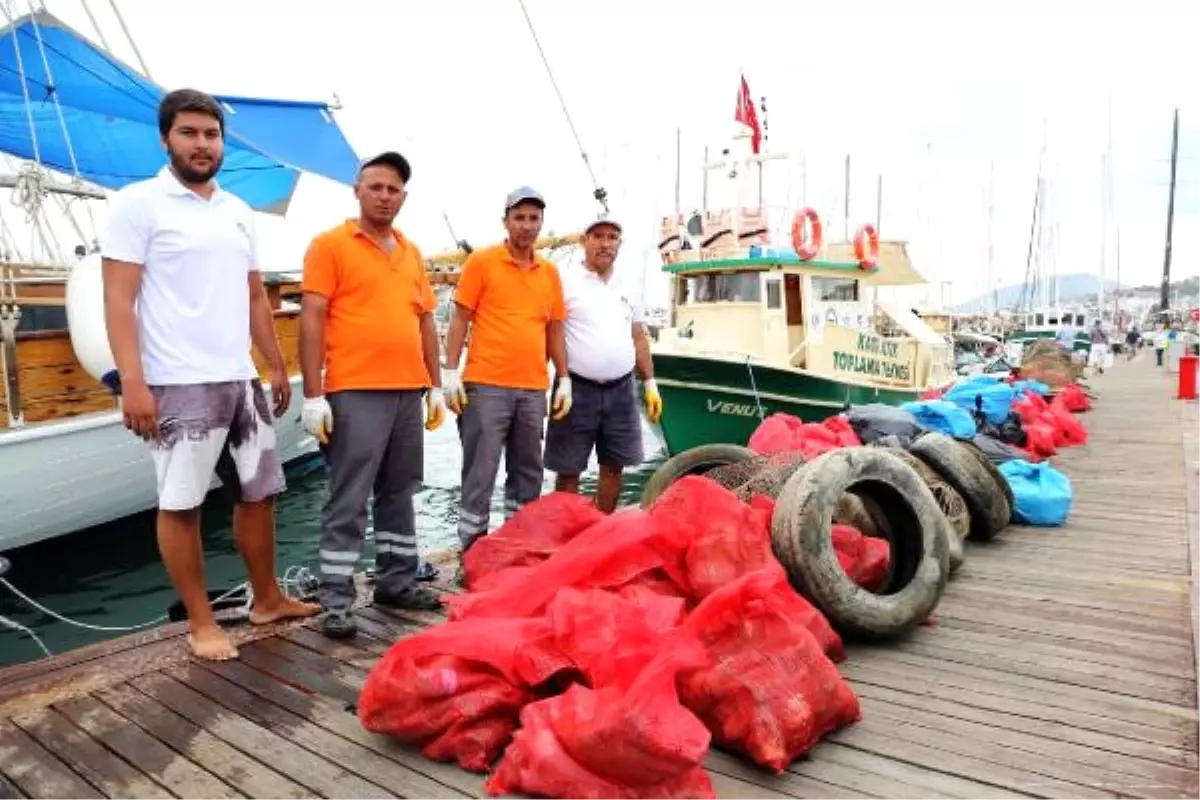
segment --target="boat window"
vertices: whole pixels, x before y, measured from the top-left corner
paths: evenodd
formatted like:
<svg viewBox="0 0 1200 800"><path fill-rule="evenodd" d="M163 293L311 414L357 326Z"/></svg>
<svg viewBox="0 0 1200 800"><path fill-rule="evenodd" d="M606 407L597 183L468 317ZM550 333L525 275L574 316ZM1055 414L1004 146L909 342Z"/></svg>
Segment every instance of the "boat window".
<svg viewBox="0 0 1200 800"><path fill-rule="evenodd" d="M1034 314L1035 326L1041 326L1045 324L1045 315L1041 313Z"/></svg>
<svg viewBox="0 0 1200 800"><path fill-rule="evenodd" d="M836 278L813 276L812 281L813 294L816 300L828 302L845 301L859 301L859 282L852 278Z"/></svg>
<svg viewBox="0 0 1200 800"><path fill-rule="evenodd" d="M762 298L761 282L758 272L743 272L692 276L687 279L686 296L684 302L688 304L726 302L760 302Z"/></svg>
<svg viewBox="0 0 1200 800"><path fill-rule="evenodd" d="M781 284L778 279L767 280L766 287L766 303L768 309L778 309L782 308L782 297Z"/></svg>
<svg viewBox="0 0 1200 800"><path fill-rule="evenodd" d="M1058 326L1058 317L1053 315L1048 317L1047 324L1051 326Z"/></svg>
<svg viewBox="0 0 1200 800"><path fill-rule="evenodd" d="M1077 314L1075 317L1075 324L1077 327L1081 327L1085 325L1085 316L1082 314Z"/></svg>

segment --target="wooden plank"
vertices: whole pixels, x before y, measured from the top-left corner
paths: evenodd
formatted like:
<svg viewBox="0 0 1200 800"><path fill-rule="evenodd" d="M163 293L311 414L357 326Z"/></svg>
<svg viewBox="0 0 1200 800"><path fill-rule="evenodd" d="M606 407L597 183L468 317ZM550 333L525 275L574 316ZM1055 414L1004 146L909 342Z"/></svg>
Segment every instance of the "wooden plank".
<svg viewBox="0 0 1200 800"><path fill-rule="evenodd" d="M415 751L402 745L387 737L370 733L362 725L355 714L347 712L343 704L328 697L309 693L299 688L279 683L243 664L232 662L209 665L209 670L262 699L305 719L331 733L374 752L398 764L418 772L459 795L482 797L484 777L470 773L451 765L430 761ZM438 796L446 794L444 788Z"/></svg>
<svg viewBox="0 0 1200 800"><path fill-rule="evenodd" d="M907 705L902 707L870 696L861 699L865 723L882 731L900 723L919 725L924 729L940 731L952 736L963 737L1022 754L1023 763L1040 773L1128 795L1141 796L1162 796L1158 790L1171 787L1187 787L1189 791L1181 796L1191 796L1196 793L1189 785L1197 774L1195 770L1135 758L1055 739L948 716L943 716Z"/></svg>
<svg viewBox="0 0 1200 800"><path fill-rule="evenodd" d="M67 761L77 773L110 797L135 798L170 798L172 793L112 753L59 713L51 709L42 710L14 716L12 721L49 750Z"/></svg>
<svg viewBox="0 0 1200 800"><path fill-rule="evenodd" d="M265 700L213 671L192 665L187 667L170 669L168 673L215 701L239 712L247 718L280 732L290 740L341 765L355 774L402 797L459 797L463 795L413 769L383 757L363 746L338 736L310 722L306 718Z"/></svg>
<svg viewBox="0 0 1200 800"><path fill-rule="evenodd" d="M319 796L345 798L380 798L392 796L386 790L365 780L341 765L292 742L290 725L273 730L219 704L181 682L161 673L153 673L133 680L133 685L161 703L241 751L271 765Z"/></svg>
<svg viewBox="0 0 1200 800"><path fill-rule="evenodd" d="M37 798L103 798L98 790L66 766L61 760L18 727L7 720L0 720L0 772L24 795Z"/></svg>
<svg viewBox="0 0 1200 800"><path fill-rule="evenodd" d="M98 693L98 697L110 707L132 720L144 730L249 797L294 798L308 798L313 794L310 790L290 780L270 766L247 755L129 685L121 685Z"/></svg>
<svg viewBox="0 0 1200 800"><path fill-rule="evenodd" d="M925 797L930 790L937 791L945 796L965 798L987 797L992 798L1023 798L1031 795L1013 791L935 770L920 768L904 762L886 758L870 752L849 747L833 742L826 742L821 746L820 760L856 766L885 776L894 777L923 788L913 796Z"/></svg>
<svg viewBox="0 0 1200 800"><path fill-rule="evenodd" d="M966 720L1009 730L1028 732L1057 741L1073 743L1103 751L1196 770L1197 765L1197 753L1178 747L1171 747L1074 726L1058 719L1043 720L993 708L983 708L930 696L917 695L857 679L852 682L855 692L862 698L870 698L951 718Z"/></svg>
<svg viewBox="0 0 1200 800"><path fill-rule="evenodd" d="M15 800L18 798L24 798L27 796L13 783L0 772L0 800Z"/></svg>
<svg viewBox="0 0 1200 800"><path fill-rule="evenodd" d="M66 701L55 706L57 710L101 743L161 785L180 797L235 798L243 796L227 784L184 757L94 698L82 697Z"/></svg>

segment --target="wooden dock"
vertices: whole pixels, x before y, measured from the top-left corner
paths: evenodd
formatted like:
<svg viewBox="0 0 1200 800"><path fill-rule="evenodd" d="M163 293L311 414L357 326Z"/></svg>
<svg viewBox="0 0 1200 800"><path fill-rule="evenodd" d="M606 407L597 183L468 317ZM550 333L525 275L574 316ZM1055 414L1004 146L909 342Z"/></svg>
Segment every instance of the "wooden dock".
<svg viewBox="0 0 1200 800"><path fill-rule="evenodd" d="M1069 524L1061 529L1010 528L994 543L968 546L966 563L937 609L935 624L896 644L851 647L842 669L862 700L863 720L823 742L778 778L736 757L715 752L708 763L719 797L1196 797L1198 760L1195 616L1196 527L1196 404L1174 402L1168 378L1144 356L1093 382L1102 400L1086 418L1091 443L1056 460L1074 479L1075 503ZM438 619L437 615L394 615L364 607L359 614L360 634L348 643L333 643L307 626L239 631L240 662L205 665L187 658L177 625L0 671L0 797L481 797L483 777L426 760L411 750L363 730L351 709L370 666L394 639Z"/></svg>

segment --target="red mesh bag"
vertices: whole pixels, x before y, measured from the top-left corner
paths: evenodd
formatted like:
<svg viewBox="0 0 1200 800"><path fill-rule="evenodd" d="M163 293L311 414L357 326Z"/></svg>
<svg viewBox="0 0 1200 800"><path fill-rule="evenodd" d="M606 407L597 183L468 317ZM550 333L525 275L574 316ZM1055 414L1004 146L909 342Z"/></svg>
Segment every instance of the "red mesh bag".
<svg viewBox="0 0 1200 800"><path fill-rule="evenodd" d="M664 635L682 625L686 614L685 601L679 597L670 597L652 592L638 596L623 596L604 590L582 591L564 588L547 607L546 618L553 632L556 648L575 666L591 688L596 689L616 684L622 677L639 672L656 652Z"/></svg>
<svg viewBox="0 0 1200 800"><path fill-rule="evenodd" d="M1025 449L1036 457L1035 460L1040 460L1057 455L1056 436L1056 427L1052 424L1038 421L1023 424L1023 428L1027 439Z"/></svg>
<svg viewBox="0 0 1200 800"><path fill-rule="evenodd" d="M485 787L489 795L591 798L712 798L716 796L703 764L712 737L702 722L679 702L676 685L679 669L695 669L708 662L704 646L681 628L657 643L658 654L636 674L616 674L613 685L594 690L575 683L562 695L532 703L521 712L520 727Z"/></svg>
<svg viewBox="0 0 1200 800"><path fill-rule="evenodd" d="M1013 401L1012 411L1018 414L1023 426L1040 421L1042 416L1049 408L1044 398L1040 395L1027 389L1023 396Z"/></svg>
<svg viewBox="0 0 1200 800"><path fill-rule="evenodd" d="M553 648L553 630L545 620L483 620L437 625L394 644L371 670L359 697L358 714L363 726L372 732L388 734L403 742L421 747L426 758L457 762L462 768L485 773L510 739L522 708L537 697L533 689L558 673L571 668L571 663Z"/></svg>
<svg viewBox="0 0 1200 800"><path fill-rule="evenodd" d="M581 589L618 587L662 566L663 558L654 542L655 532L652 518L644 512L635 509L617 512L592 525L565 544L546 560L521 574L521 580L507 580L486 590L447 598L450 620L486 617L493 618L523 618L540 616L560 589L571 587Z"/></svg>
<svg viewBox="0 0 1200 800"><path fill-rule="evenodd" d="M646 596L662 596L674 598L680 598L684 597L683 591L679 587L662 568L657 568L637 576L630 581L618 587L614 590L619 596L636 600Z"/></svg>
<svg viewBox="0 0 1200 800"><path fill-rule="evenodd" d="M688 617L684 629L694 631L708 647L713 664L681 674L680 693L683 703L703 720L713 735L714 742L749 756L753 761L780 774L793 759L809 750L823 735L860 719L859 701L813 635L796 616L802 600L791 589L782 573L763 572L745 577L708 596Z"/></svg>
<svg viewBox="0 0 1200 800"><path fill-rule="evenodd" d="M747 444L748 448L761 455L790 452L801 452L807 460L829 450L849 446L861 446L861 441L843 416L836 415L820 423L804 423L798 418L788 414L776 413L764 420L751 436Z"/></svg>
<svg viewBox="0 0 1200 800"><path fill-rule="evenodd" d="M1061 447L1087 444L1087 431L1082 422L1069 411L1062 397L1058 396L1051 401L1049 410L1043 418L1047 421L1053 423L1056 429L1056 444Z"/></svg>
<svg viewBox="0 0 1200 800"><path fill-rule="evenodd" d="M744 575L770 567L782 569L775 558L770 543L770 514L741 502L733 492L702 476L686 476L669 487L656 501L649 514L656 526L664 562L663 567L670 579L683 590L690 600L699 601L713 591Z"/></svg>
<svg viewBox="0 0 1200 800"><path fill-rule="evenodd" d="M591 500L575 493L555 492L544 496L522 508L498 530L477 540L467 551L463 559L467 588L482 589L481 579L508 568L534 566L547 559L574 537L605 517Z"/></svg>
<svg viewBox="0 0 1200 800"><path fill-rule="evenodd" d="M890 545L886 540L866 536L852 526L844 524L833 524L831 530L831 539L839 562L850 578L860 587L873 592L881 589L888 576L890 565Z"/></svg>
<svg viewBox="0 0 1200 800"><path fill-rule="evenodd" d="M1061 398L1062 402L1067 410L1073 413L1085 412L1091 409L1091 401L1079 385L1075 384L1068 384L1063 386L1059 389L1055 399Z"/></svg>

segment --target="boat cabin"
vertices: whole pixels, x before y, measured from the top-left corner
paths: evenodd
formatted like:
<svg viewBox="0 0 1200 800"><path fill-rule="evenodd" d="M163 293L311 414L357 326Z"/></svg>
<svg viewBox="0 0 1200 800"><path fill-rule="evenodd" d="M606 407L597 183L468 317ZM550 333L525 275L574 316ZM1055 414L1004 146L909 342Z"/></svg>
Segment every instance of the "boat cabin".
<svg viewBox="0 0 1200 800"><path fill-rule="evenodd" d="M745 253L706 258L689 258L687 249L673 252L662 269L671 275L670 326L661 331L654 352L746 359L775 367L821 373L847 380L901 387L923 387L946 379L953 358L950 342L902 305L878 300L878 288L925 283L912 266L903 243L881 242L877 267L867 271L856 262L851 244L828 244L819 259L804 261L794 254L752 245ZM881 314L898 336L880 336L876 316ZM704 249L690 251L702 256Z"/></svg>

